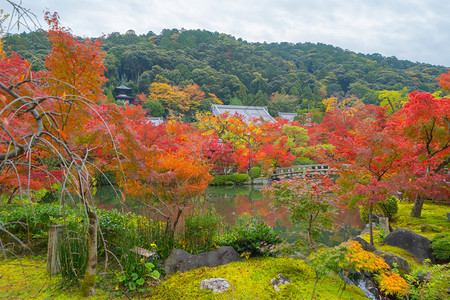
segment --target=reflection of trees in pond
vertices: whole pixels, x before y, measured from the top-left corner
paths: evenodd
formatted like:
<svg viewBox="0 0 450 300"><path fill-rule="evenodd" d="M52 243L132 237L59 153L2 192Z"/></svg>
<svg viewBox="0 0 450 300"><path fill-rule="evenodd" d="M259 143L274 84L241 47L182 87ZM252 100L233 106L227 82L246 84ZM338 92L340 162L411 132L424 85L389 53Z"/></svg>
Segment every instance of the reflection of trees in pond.
<svg viewBox="0 0 450 300"><path fill-rule="evenodd" d="M303 230L303 228L292 227L288 212L284 209L278 209L276 210L271 207L271 200L257 189L246 186L241 187L232 186L228 187L208 187L203 196L200 197L185 210L185 215L191 213L196 208L208 209L210 205L213 205L218 215L225 217L223 221L226 226L244 226L249 224L251 220L255 218L265 222L271 226L275 231L279 231L282 237L290 242L295 241ZM119 191L117 188L117 195L113 187L108 186L97 187L96 199L100 208L110 209L114 208L120 211L131 211L154 220L159 220L158 215L149 211L138 202L134 201L125 201L124 204ZM323 232L319 238L319 242L332 246L358 234L362 224L357 210L349 211L348 209L339 207L338 210L337 220L342 225L342 229L334 232ZM180 222L184 222L183 218Z"/></svg>
<svg viewBox="0 0 450 300"><path fill-rule="evenodd" d="M231 226L238 225L244 225L248 224L249 220L255 218L264 221L271 226L275 226L277 222L286 226L290 226L287 214L285 210L276 210L272 209L270 199L262 194L260 191L251 187L216 187L212 188L208 188L205 194L215 206L217 212L223 216L224 216L226 223Z"/></svg>

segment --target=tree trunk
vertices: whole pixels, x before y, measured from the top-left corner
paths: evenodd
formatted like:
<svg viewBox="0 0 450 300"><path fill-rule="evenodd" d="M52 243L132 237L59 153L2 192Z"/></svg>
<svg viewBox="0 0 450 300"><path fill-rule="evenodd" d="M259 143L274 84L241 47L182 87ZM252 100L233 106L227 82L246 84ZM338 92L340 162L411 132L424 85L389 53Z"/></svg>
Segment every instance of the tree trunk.
<svg viewBox="0 0 450 300"><path fill-rule="evenodd" d="M413 208L410 214L410 217L414 217L418 218L421 217L422 208L424 203L424 197L422 197L419 193L416 197Z"/></svg>
<svg viewBox="0 0 450 300"><path fill-rule="evenodd" d="M311 300L313 300L315 292L317 281L318 283L319 278L316 274L316 278L314 284L312 293L311 298Z"/></svg>
<svg viewBox="0 0 450 300"><path fill-rule="evenodd" d="M98 222L98 218L95 212L91 210L91 208L87 206L87 211L89 223L88 234L88 260L84 280L81 288L82 294L85 297L91 296L95 294L96 269L97 265L97 242Z"/></svg>
<svg viewBox="0 0 450 300"><path fill-rule="evenodd" d="M373 206L374 205L370 204L369 211L369 227L370 239L370 243L373 247L374 246L373 235L372 217L373 210Z"/></svg>

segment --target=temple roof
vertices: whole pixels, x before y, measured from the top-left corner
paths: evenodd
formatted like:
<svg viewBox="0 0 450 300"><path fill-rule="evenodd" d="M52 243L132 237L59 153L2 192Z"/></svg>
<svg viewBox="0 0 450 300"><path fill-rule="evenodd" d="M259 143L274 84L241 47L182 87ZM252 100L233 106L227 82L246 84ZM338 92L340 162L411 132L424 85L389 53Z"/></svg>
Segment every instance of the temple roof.
<svg viewBox="0 0 450 300"><path fill-rule="evenodd" d="M156 126L157 126L163 123L164 121L165 120L161 117L148 117L148 121L152 123Z"/></svg>
<svg viewBox="0 0 450 300"><path fill-rule="evenodd" d="M297 113L289 113L279 112L278 115L280 118L287 119L292 122L294 121L294 119L297 115Z"/></svg>
<svg viewBox="0 0 450 300"><path fill-rule="evenodd" d="M216 117L226 112L227 112L232 116L236 114L242 115L246 120L250 120L256 118L261 118L265 121L275 122L274 118L268 113L267 107L247 106L222 105L212 104L211 107L212 112Z"/></svg>
<svg viewBox="0 0 450 300"><path fill-rule="evenodd" d="M128 94L132 89L122 84L121 85L115 88L114 91L115 93L122 94Z"/></svg>

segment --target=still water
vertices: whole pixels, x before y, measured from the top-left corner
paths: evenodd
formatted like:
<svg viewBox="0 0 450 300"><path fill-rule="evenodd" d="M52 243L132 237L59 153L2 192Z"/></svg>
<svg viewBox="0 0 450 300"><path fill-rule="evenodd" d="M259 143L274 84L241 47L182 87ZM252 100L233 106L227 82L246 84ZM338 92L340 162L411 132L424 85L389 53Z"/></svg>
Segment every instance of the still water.
<svg viewBox="0 0 450 300"><path fill-rule="evenodd" d="M231 186L227 187L208 187L203 196L199 197L192 206L186 209L187 212L192 211L193 207L208 208L213 207L218 215L223 216L223 223L227 226L246 225L253 219L264 221L277 231L279 231L281 237L291 242L295 241L299 236L303 229L292 226L287 211L283 209L274 209L271 205L271 201L268 196L264 195L261 186ZM323 232L318 241L329 246L337 245L351 237L358 235L361 230L364 226L360 220L358 211L343 209L337 211L337 222L341 224L341 228L333 232ZM103 186L98 188L95 196L98 207L106 209L116 209L120 211L129 211L149 216L153 219L158 219L158 215L150 215L143 205L133 201L123 201L123 198L115 192L113 188L109 186Z"/></svg>

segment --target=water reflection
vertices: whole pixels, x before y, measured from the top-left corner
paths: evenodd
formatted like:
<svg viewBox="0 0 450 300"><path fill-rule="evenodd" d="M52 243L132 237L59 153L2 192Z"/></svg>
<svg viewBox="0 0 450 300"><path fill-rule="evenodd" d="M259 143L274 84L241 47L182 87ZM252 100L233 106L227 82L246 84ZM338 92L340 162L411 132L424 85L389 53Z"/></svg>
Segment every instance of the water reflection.
<svg viewBox="0 0 450 300"><path fill-rule="evenodd" d="M291 242L295 241L300 235L302 228L297 228L291 224L288 212L284 209L274 209L271 205L271 200L261 192L261 187L240 186L236 187L231 186L229 187L211 187L207 188L203 196L196 200L194 204L185 210L188 212L193 211L194 207L208 208L212 205L218 214L224 218L224 222L227 226L244 225L248 224L254 218L264 221L277 231L279 231L281 236ZM358 234L364 226L361 222L357 210L350 211L346 209L338 209L337 222L344 225L341 229L333 232L323 232L318 241L329 246L336 245ZM133 201L124 201L120 193L109 186L98 187L95 196L98 207L106 209L117 209L121 211L131 211L141 215L145 215L153 219L159 219L159 216L148 211L143 205Z"/></svg>

